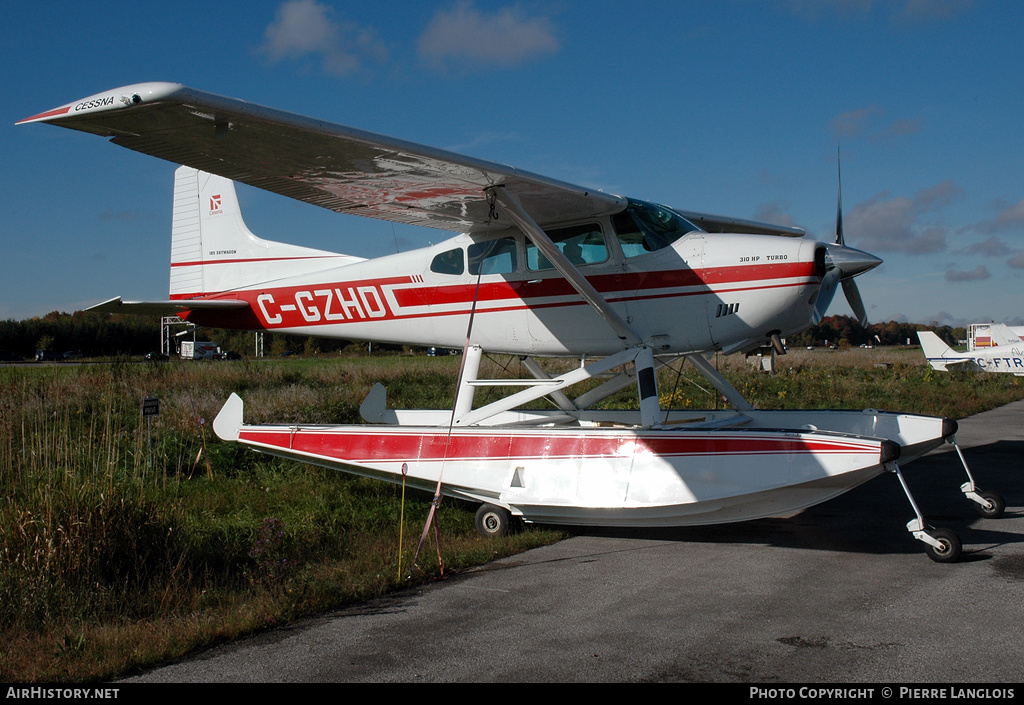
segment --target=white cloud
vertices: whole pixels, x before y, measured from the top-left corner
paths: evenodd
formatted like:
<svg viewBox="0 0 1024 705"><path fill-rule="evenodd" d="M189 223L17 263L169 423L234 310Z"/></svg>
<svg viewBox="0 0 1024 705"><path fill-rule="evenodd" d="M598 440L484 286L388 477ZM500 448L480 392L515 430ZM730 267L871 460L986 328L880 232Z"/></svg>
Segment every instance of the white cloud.
<svg viewBox="0 0 1024 705"><path fill-rule="evenodd" d="M963 189L951 180L946 180L934 186L918 191L914 198L915 208L921 211L937 209L950 204L964 195Z"/></svg>
<svg viewBox="0 0 1024 705"><path fill-rule="evenodd" d="M959 13L970 8L973 0L887 0L880 2L873 0L784 0L784 4L795 14L809 20L818 20L834 11L842 18L870 18L875 7L886 13L893 22L914 24L951 19Z"/></svg>
<svg viewBox="0 0 1024 705"><path fill-rule="evenodd" d="M844 219L844 230L850 243L871 252L904 252L910 254L927 254L942 251L947 247L945 229L935 226L920 226L916 221L920 209L913 199L905 197L892 197L888 194L883 193L864 203L854 207Z"/></svg>
<svg viewBox="0 0 1024 705"><path fill-rule="evenodd" d="M990 273L984 265L980 265L972 271L966 271L951 269L947 270L945 276L946 280L952 282L975 281L985 280L990 278Z"/></svg>
<svg viewBox="0 0 1024 705"><path fill-rule="evenodd" d="M339 76L348 75L357 71L368 61L382 62L387 58L388 52L385 45L371 28L361 27L352 22L335 21L332 9L313 0L290 0L279 7L274 22L266 28L264 44L259 49L274 62L313 56L320 58L324 72Z"/></svg>
<svg viewBox="0 0 1024 705"><path fill-rule="evenodd" d="M883 123L884 110L878 106L870 106L838 114L832 120L830 125L834 138L840 141L864 136L876 142L902 138L916 134L921 131L921 121L916 119L902 119L893 121L887 124Z"/></svg>
<svg viewBox="0 0 1024 705"><path fill-rule="evenodd" d="M1010 255L1014 252L1010 247L996 236L992 236L985 241L973 244L963 248L959 252L966 255L980 255L990 257L1002 257Z"/></svg>
<svg viewBox="0 0 1024 705"><path fill-rule="evenodd" d="M553 54L560 49L552 23L546 17L529 17L518 7L506 8L487 14L476 9L471 2L460 2L452 10L441 10L436 13L419 39L418 50L421 57L436 68L441 68L452 62L468 69L483 64L507 67L536 58Z"/></svg>
<svg viewBox="0 0 1024 705"><path fill-rule="evenodd" d="M866 202L855 206L844 219L844 228L848 240L852 237L858 247L862 247L870 252L904 252L908 254L929 254L945 250L947 245L947 229L938 225L921 223L921 214L938 210L963 197L963 189L950 179L933 186L919 190L913 197L893 196L887 193L880 194Z"/></svg>
<svg viewBox="0 0 1024 705"><path fill-rule="evenodd" d="M278 10L275 20L265 31L266 40L263 47L272 59L294 58L309 53L321 52L329 49L335 40L337 25L328 19L329 9L313 0L292 0L283 4Z"/></svg>
<svg viewBox="0 0 1024 705"><path fill-rule="evenodd" d="M1018 269L1024 269L1024 252L1022 252L1009 259L1007 263L1010 267Z"/></svg>
<svg viewBox="0 0 1024 705"><path fill-rule="evenodd" d="M990 231L1003 230L1024 229L1024 200L1022 200L1004 209L989 226Z"/></svg>
<svg viewBox="0 0 1024 705"><path fill-rule="evenodd" d="M798 227L789 213L790 204L788 201L776 200L759 206L754 216L754 220L785 226L791 226Z"/></svg>
<svg viewBox="0 0 1024 705"><path fill-rule="evenodd" d="M841 113L832 119L832 130L836 138L845 138L858 137L866 132L870 123L883 112L877 105Z"/></svg>
<svg viewBox="0 0 1024 705"><path fill-rule="evenodd" d="M896 14L896 18L902 21L914 23L925 21L947 20L961 12L970 8L973 0L905 0L902 9Z"/></svg>

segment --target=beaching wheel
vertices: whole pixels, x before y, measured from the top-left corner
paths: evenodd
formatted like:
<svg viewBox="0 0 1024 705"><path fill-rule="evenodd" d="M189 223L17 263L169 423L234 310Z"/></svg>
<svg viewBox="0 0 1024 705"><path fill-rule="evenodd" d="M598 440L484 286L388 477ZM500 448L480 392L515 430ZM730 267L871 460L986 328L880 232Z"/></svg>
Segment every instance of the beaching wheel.
<svg viewBox="0 0 1024 705"><path fill-rule="evenodd" d="M987 518L998 518L1003 515L1005 508L1005 501L1000 495L994 492L984 491L977 494L989 504L986 506L975 503L975 507L980 516Z"/></svg>
<svg viewBox="0 0 1024 705"><path fill-rule="evenodd" d="M946 529L934 529L928 532L931 537L940 543L939 547L932 546L931 544L926 544L926 551L929 557L934 561L942 563L949 563L956 562L960 555L962 548L961 540L954 531Z"/></svg>
<svg viewBox="0 0 1024 705"><path fill-rule="evenodd" d="M475 524L479 533L485 537L504 536L510 533L512 525L512 514L506 509L492 504L482 504L476 513Z"/></svg>

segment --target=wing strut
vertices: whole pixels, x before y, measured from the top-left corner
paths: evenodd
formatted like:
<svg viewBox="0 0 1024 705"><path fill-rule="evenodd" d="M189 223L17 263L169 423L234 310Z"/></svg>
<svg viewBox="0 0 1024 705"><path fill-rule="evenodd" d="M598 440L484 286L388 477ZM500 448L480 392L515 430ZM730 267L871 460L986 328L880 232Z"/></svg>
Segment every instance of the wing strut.
<svg viewBox="0 0 1024 705"><path fill-rule="evenodd" d="M705 377L733 406L737 411L752 411L753 407L706 359L699 354L693 354L685 356Z"/></svg>
<svg viewBox="0 0 1024 705"><path fill-rule="evenodd" d="M503 187L495 187L488 190L517 227L535 244L542 253L578 292L581 296L608 324L627 347L637 347L643 344L641 339L608 303L603 297L565 256L547 235L525 210L515 196Z"/></svg>

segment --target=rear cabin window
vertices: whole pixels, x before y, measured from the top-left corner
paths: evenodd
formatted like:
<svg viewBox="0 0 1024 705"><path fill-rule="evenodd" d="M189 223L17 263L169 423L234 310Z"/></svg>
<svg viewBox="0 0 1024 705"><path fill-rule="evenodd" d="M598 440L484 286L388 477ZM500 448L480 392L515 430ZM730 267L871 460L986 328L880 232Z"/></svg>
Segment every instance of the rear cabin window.
<svg viewBox="0 0 1024 705"><path fill-rule="evenodd" d="M514 272L518 266L516 246L516 241L514 237L505 237L479 243L474 243L468 247L469 271L471 275L505 274Z"/></svg>
<svg viewBox="0 0 1024 705"><path fill-rule="evenodd" d="M601 229L596 223L551 230L546 232L559 250L575 265L584 265L595 264L607 261L608 252ZM553 268L552 264L532 242L527 242L526 251L527 267L534 272Z"/></svg>
<svg viewBox="0 0 1024 705"><path fill-rule="evenodd" d="M434 257L430 266L430 271L438 274L461 275L464 271L464 254L462 248L458 248L438 254Z"/></svg>

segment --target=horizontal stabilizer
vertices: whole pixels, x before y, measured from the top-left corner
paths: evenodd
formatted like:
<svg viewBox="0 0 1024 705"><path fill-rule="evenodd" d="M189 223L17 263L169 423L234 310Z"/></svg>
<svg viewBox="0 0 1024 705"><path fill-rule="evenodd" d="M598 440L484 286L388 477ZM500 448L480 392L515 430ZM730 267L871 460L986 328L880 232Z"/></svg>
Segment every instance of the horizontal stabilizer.
<svg viewBox="0 0 1024 705"><path fill-rule="evenodd" d="M233 310L249 308L249 302L233 299L198 300L154 301L123 301L121 297L116 297L84 309L95 312L152 315L177 315L184 312L199 310Z"/></svg>
<svg viewBox="0 0 1024 705"><path fill-rule="evenodd" d="M961 370L968 368L977 367L973 357L956 352L949 345L933 332L929 331L918 331L917 334L927 361L933 369L940 371L947 371L952 366Z"/></svg>

